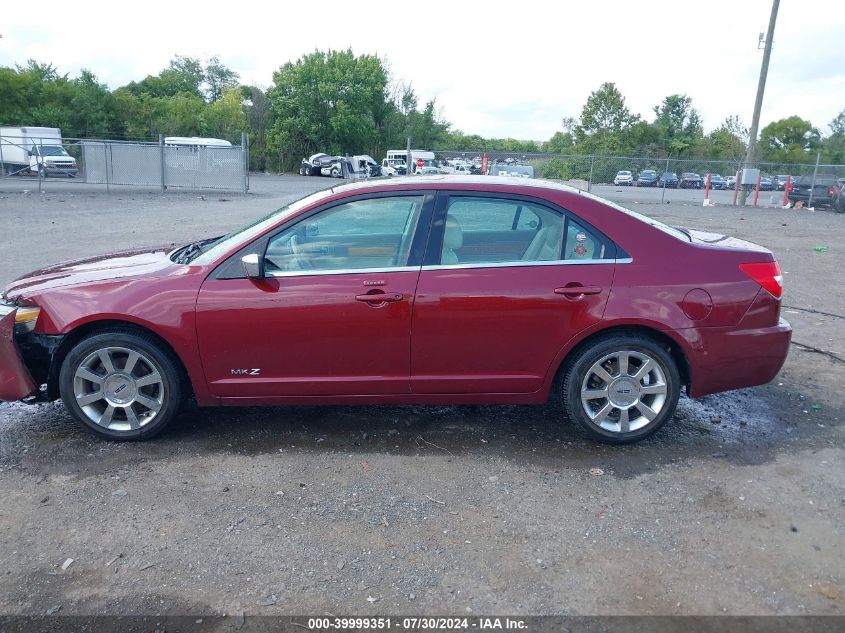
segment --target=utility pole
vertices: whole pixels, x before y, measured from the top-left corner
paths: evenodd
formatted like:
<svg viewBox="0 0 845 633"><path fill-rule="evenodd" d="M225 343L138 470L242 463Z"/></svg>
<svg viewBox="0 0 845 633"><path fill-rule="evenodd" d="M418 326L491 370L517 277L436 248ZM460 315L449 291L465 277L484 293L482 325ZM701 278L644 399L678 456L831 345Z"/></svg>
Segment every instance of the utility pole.
<svg viewBox="0 0 845 633"><path fill-rule="evenodd" d="M777 15L779 6L779 0L773 0L769 23L765 41L760 74L749 136L749 140L745 162L745 168L757 162L757 140L759 123L769 64ZM747 191L742 187L740 193L740 206L745 206Z"/></svg>

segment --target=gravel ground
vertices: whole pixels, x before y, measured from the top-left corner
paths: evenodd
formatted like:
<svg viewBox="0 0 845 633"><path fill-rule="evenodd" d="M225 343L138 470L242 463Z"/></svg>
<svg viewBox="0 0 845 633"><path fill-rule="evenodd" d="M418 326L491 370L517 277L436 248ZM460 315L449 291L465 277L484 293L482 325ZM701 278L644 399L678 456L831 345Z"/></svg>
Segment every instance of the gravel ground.
<svg viewBox="0 0 845 633"><path fill-rule="evenodd" d="M845 361L845 295L839 274L845 265L841 243L845 217L826 212L700 206L701 192L683 192L661 205L653 192L606 187L594 191L669 222L725 232L766 245L775 251L786 274L785 315L794 324L796 341L783 372L771 385L696 400L682 399L677 416L657 436L632 447L597 446L542 407L351 407L193 410L161 438L141 445L100 442L73 424L61 405L0 404L0 614L131 614L202 615L244 612L247 616L289 614L509 613L514 614L842 614L845 605L843 428ZM0 284L43 264L115 249L182 241L224 232L331 181L296 177L252 177L252 194L100 192L80 186L44 194L23 193L20 182L0 181Z"/></svg>

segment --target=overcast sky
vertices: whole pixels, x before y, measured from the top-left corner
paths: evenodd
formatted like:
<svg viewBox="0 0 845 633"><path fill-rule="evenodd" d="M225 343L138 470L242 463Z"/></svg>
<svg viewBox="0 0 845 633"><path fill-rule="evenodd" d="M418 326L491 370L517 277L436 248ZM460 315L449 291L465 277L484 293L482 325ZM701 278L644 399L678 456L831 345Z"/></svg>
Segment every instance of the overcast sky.
<svg viewBox="0 0 845 633"><path fill-rule="evenodd" d="M651 121L653 106L672 92L691 95L708 131L733 113L750 123L762 52L757 50L758 33L767 29L771 0L639 1L473 1L391 0L276 2L201 2L148 0L132 4L81 0L71 3L48 3L40 9L3 10L0 20L0 67L24 62L29 58L51 63L72 76L87 67L112 88L160 71L174 54L203 57L217 55L247 83L268 86L277 67L317 48L352 48L356 54L373 53L387 59L394 78L411 81L421 101L436 97L441 114L457 129L486 136L546 140L559 129L562 116L578 116L588 95L604 81L616 82L631 110ZM845 107L845 11L840 0L782 0L760 126L795 113L829 134L828 123Z"/></svg>

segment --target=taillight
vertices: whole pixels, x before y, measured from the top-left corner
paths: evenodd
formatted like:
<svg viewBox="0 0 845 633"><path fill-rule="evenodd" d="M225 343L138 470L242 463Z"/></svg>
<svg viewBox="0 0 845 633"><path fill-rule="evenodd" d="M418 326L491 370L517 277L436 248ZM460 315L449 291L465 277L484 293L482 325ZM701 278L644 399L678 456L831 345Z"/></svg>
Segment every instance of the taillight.
<svg viewBox="0 0 845 633"><path fill-rule="evenodd" d="M829 197L835 197L837 193L838 190L836 186L830 186L828 193Z"/></svg>
<svg viewBox="0 0 845 633"><path fill-rule="evenodd" d="M756 282L776 298L782 297L783 281L783 277L779 265L776 260L771 262L747 263L742 263L738 266L746 275Z"/></svg>

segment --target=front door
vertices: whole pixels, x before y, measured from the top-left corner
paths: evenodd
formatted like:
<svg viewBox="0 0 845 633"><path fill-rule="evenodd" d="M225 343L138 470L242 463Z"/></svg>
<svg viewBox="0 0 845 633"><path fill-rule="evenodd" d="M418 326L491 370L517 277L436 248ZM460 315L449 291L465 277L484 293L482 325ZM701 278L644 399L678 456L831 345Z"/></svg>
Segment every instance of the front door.
<svg viewBox="0 0 845 633"><path fill-rule="evenodd" d="M288 396L374 395L409 393L409 339L414 295L419 274L419 261L413 263L412 244L424 210L431 206L433 196L417 195L376 196L342 203L323 210L281 230L269 240L264 258L266 279L221 279L211 276L200 289L197 306L197 326L200 351L210 389L216 396L254 398Z"/></svg>
<svg viewBox="0 0 845 633"><path fill-rule="evenodd" d="M575 217L544 205L519 199L461 194L438 199L436 225L443 227L441 244L432 236L435 252L439 252L439 261L423 267L417 289L412 337L412 392L422 394L487 393L530 393L540 389L558 351L579 331L601 320L613 279L615 250L612 244Z"/></svg>

